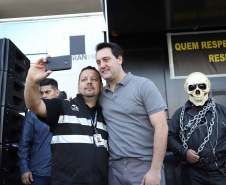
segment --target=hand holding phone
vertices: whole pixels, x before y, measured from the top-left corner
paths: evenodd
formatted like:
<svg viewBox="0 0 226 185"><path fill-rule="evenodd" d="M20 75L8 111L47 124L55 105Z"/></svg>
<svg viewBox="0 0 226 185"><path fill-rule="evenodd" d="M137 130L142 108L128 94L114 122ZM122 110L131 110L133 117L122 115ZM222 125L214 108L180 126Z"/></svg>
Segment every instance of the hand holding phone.
<svg viewBox="0 0 226 185"><path fill-rule="evenodd" d="M56 57L46 58L47 62L45 64L45 71L51 70L52 71L66 70L71 69L72 65L72 60L70 55L65 55L67 56L60 56Z"/></svg>

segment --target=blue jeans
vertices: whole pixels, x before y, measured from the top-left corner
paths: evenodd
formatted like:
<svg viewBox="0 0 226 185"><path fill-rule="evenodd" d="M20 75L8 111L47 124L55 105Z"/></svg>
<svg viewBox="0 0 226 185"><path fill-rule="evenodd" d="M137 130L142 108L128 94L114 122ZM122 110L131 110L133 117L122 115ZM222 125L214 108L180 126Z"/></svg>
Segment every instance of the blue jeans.
<svg viewBox="0 0 226 185"><path fill-rule="evenodd" d="M33 173L33 180L32 185L51 185L51 176L42 176L34 175Z"/></svg>

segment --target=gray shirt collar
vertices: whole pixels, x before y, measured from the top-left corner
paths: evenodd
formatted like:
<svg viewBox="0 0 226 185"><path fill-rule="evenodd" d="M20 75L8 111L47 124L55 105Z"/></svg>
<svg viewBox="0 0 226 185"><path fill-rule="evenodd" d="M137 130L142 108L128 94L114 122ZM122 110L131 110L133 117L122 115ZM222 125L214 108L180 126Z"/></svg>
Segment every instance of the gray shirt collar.
<svg viewBox="0 0 226 185"><path fill-rule="evenodd" d="M126 76L124 77L122 81L117 83L116 85L119 84L124 86L127 85L132 78L134 76L130 73L132 72L128 72ZM105 90L111 91L110 90L110 85L107 81L105 88Z"/></svg>

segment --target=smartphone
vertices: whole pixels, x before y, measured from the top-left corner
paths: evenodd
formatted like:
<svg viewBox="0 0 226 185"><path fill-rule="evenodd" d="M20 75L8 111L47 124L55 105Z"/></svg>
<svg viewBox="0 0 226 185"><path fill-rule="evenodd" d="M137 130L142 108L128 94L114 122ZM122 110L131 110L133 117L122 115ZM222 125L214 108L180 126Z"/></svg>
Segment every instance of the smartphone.
<svg viewBox="0 0 226 185"><path fill-rule="evenodd" d="M66 70L71 69L72 65L72 62L71 55L67 55L65 56L61 56L48 58L46 59L47 61L45 64L45 71L51 70L52 71Z"/></svg>

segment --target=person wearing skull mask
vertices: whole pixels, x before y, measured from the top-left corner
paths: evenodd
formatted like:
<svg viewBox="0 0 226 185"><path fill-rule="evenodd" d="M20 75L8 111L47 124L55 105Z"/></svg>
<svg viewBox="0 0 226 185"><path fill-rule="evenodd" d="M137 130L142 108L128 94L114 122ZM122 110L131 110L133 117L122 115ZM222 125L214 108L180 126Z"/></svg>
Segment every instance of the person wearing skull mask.
<svg viewBox="0 0 226 185"><path fill-rule="evenodd" d="M214 99L208 97L211 86L209 79L202 73L198 72L194 72L189 75L186 80L184 86L189 98L185 105L177 110L174 114L169 124L168 149L172 151L178 157L181 162L185 162L186 165L182 165L186 184L189 185L225 185L226 181L226 107L215 103Z"/></svg>

